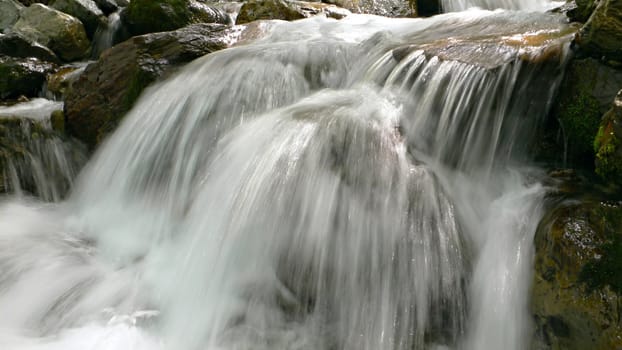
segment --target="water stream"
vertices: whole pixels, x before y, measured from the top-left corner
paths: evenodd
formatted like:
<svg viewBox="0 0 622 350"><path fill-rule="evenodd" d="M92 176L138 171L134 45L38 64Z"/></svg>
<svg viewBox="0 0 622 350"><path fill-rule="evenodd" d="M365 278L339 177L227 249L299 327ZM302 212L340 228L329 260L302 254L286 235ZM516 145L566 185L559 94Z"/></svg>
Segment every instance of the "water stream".
<svg viewBox="0 0 622 350"><path fill-rule="evenodd" d="M273 22L265 39L215 53L194 61L172 78L147 90L116 132L105 143L81 173L69 199L49 205L27 197L4 197L0 209L0 349L220 349L398 350L423 349L527 349L531 340L528 305L533 236L546 190L540 183L541 171L529 164L529 141L541 124L558 85L572 31L561 16L536 12L473 9L424 19L392 19L356 14L339 21L319 17L293 22Z"/></svg>

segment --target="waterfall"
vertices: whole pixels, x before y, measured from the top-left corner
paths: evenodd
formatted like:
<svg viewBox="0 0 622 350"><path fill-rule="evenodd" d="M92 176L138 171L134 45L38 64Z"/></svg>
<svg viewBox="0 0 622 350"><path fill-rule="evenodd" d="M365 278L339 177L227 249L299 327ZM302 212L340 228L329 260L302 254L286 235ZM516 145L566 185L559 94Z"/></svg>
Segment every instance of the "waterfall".
<svg viewBox="0 0 622 350"><path fill-rule="evenodd" d="M547 10L565 3L561 1L541 0L441 0L440 2L442 10L445 12L450 12L463 11L475 7L492 10L497 9L538 11Z"/></svg>
<svg viewBox="0 0 622 350"><path fill-rule="evenodd" d="M105 28L102 24L98 27L94 35L92 47L92 54L93 58L97 58L101 53L107 49L112 47L118 40L117 35L118 37L122 26L121 18L119 12L113 12L108 16Z"/></svg>
<svg viewBox="0 0 622 350"><path fill-rule="evenodd" d="M558 85L572 31L557 14L474 10L422 19L392 19L356 14L339 21L319 17L293 22L273 22L265 39L211 54L192 62L172 78L148 89L122 123L83 170L68 200L52 205L8 197L0 207L0 348L7 349L366 349L524 349L530 345L528 298L533 236L546 189L540 183L541 173L528 162L529 139L540 125Z"/></svg>
<svg viewBox="0 0 622 350"><path fill-rule="evenodd" d="M62 109L63 103L37 98L30 101L9 106L0 106L0 165L2 169L0 173L0 191L22 195L34 195L46 201L58 201L62 199L72 185L79 170L86 161L86 151L75 142L62 138L52 130L50 116L53 111Z"/></svg>

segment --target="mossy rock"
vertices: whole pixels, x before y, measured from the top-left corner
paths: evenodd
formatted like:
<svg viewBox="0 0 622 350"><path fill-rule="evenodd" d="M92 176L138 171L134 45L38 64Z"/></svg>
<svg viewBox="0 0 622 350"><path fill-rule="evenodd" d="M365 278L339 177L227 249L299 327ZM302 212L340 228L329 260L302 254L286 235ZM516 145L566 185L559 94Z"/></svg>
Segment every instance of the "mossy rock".
<svg viewBox="0 0 622 350"><path fill-rule="evenodd" d="M190 24L201 23L218 23L225 24L229 22L229 18L223 11L206 5L200 2L192 0L132 0L127 8L122 17L124 21L133 35L139 35L149 33L175 30L186 26Z"/></svg>
<svg viewBox="0 0 622 350"><path fill-rule="evenodd" d="M587 21L593 12L596 7L597 3L593 0L575 0L576 7L567 12L567 14L571 21L575 21L583 23Z"/></svg>
<svg viewBox="0 0 622 350"><path fill-rule="evenodd" d="M591 56L599 58L605 58L605 60L622 61L622 1L616 0L601 0L596 7L589 19L581 30L576 40L583 52Z"/></svg>
<svg viewBox="0 0 622 350"><path fill-rule="evenodd" d="M618 349L622 347L622 326L620 319L622 296L622 223L622 202L594 198L586 200L565 202L550 210L541 223L535 238L536 255L531 307L535 319L536 335L532 349Z"/></svg>
<svg viewBox="0 0 622 350"><path fill-rule="evenodd" d="M592 171L594 166L594 138L598 131L601 118L609 109L612 101L622 85L622 72L591 58L575 59L568 64L565 75L560 87L558 96L553 106L549 125L546 131L550 136L548 141L551 145L551 156L559 158L551 161L560 164L564 161L567 165ZM554 139L553 135L560 135ZM562 159L564 154L567 159Z"/></svg>
<svg viewBox="0 0 622 350"><path fill-rule="evenodd" d="M594 140L595 162L596 173L606 180L622 186L622 93L622 89L618 94L610 110L604 115L600 124L598 132Z"/></svg>
<svg viewBox="0 0 622 350"><path fill-rule="evenodd" d="M16 98L21 95L32 96L36 96L41 90L47 74L53 71L56 67L54 64L41 61L35 58L15 58L0 55L0 98Z"/></svg>

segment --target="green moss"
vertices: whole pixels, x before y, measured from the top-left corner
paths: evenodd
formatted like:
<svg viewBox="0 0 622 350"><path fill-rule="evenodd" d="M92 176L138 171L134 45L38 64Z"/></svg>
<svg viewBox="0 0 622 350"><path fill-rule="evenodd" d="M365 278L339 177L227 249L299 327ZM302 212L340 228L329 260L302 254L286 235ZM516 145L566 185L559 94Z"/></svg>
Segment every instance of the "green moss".
<svg viewBox="0 0 622 350"><path fill-rule="evenodd" d="M613 127L612 114L606 114L594 140L595 163L596 167L595 169L596 173L605 179L613 181L613 182L622 183L622 160L621 153L619 149L619 141L615 134Z"/></svg>
<svg viewBox="0 0 622 350"><path fill-rule="evenodd" d="M607 240L597 248L597 254L588 262L583 267L579 277L581 282L585 283L589 289L597 289L608 285L617 293L622 293L622 227L622 208L618 205L606 203L601 203L592 211L591 220L592 228L601 232Z"/></svg>
<svg viewBox="0 0 622 350"><path fill-rule="evenodd" d="M125 97L124 96L123 109L126 111L130 110L144 89L156 79L152 74L138 69L130 80Z"/></svg>
<svg viewBox="0 0 622 350"><path fill-rule="evenodd" d="M590 158L592 154L594 140L594 136L598 130L601 117L598 100L584 90L579 92L563 106L562 112L560 115L560 120L563 126L571 152L582 158Z"/></svg>

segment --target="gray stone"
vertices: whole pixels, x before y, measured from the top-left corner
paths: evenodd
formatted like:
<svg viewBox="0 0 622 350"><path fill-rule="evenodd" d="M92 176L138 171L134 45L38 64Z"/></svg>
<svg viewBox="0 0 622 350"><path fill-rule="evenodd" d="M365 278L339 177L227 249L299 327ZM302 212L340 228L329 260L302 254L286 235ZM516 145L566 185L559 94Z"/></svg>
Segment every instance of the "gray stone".
<svg viewBox="0 0 622 350"><path fill-rule="evenodd" d="M53 51L63 60L70 61L88 57L90 50L90 44L83 26L79 20L71 16L41 4L34 4L26 8L21 11L20 19L14 24L13 31L19 33L28 38L50 48Z"/></svg>
<svg viewBox="0 0 622 350"><path fill-rule="evenodd" d="M100 25L105 26L106 20L104 14L93 0L53 0L50 4L51 7L65 13L75 17L80 20L83 24L87 34L91 39L95 32Z"/></svg>
<svg viewBox="0 0 622 350"><path fill-rule="evenodd" d="M17 33L9 33L11 34L4 35L0 34L0 54L15 57L23 57L21 58L32 57L37 58L41 60L56 63L60 63L58 57L48 48L30 40L22 35Z"/></svg>
<svg viewBox="0 0 622 350"><path fill-rule="evenodd" d="M0 0L0 32L5 31L14 25L17 21L19 17L20 10L24 7L19 2L12 0Z"/></svg>

